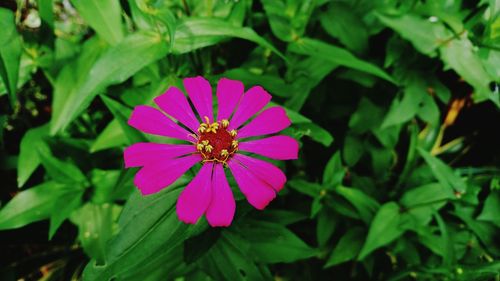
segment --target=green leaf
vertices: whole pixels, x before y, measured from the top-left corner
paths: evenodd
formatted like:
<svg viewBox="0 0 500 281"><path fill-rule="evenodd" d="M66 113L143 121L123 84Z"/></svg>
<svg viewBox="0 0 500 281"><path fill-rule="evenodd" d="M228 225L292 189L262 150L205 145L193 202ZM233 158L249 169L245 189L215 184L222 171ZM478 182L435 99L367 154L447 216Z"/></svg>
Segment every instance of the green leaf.
<svg viewBox="0 0 500 281"><path fill-rule="evenodd" d="M122 146L128 143L128 139L123 131L120 123L117 119L113 119L103 130L96 138L94 142L90 148L90 152L92 153L111 148L118 147Z"/></svg>
<svg viewBox="0 0 500 281"><path fill-rule="evenodd" d="M123 82L147 65L157 60L166 54L167 48L156 33L137 32L130 35L117 45L110 48L99 57L88 73L80 75L86 75L84 81L75 90L70 92L69 95L62 105L56 109L55 106L51 122L51 134L55 134L63 129L83 111L85 110L97 94L104 90L107 86Z"/></svg>
<svg viewBox="0 0 500 281"><path fill-rule="evenodd" d="M340 152L335 152L332 156L328 162L324 170L323 175L323 184L324 186L333 188L340 184L341 184L345 174L345 170L342 164L342 160L341 157Z"/></svg>
<svg viewBox="0 0 500 281"><path fill-rule="evenodd" d="M139 9L145 14L150 16L154 19L162 23L168 31L170 44L170 48L172 49L174 45L176 27L177 25L177 21L174 15L164 1L157 1L151 4L151 1L141 0L133 0Z"/></svg>
<svg viewBox="0 0 500 281"><path fill-rule="evenodd" d="M357 53L364 53L368 47L368 39L369 35L366 27L361 17L356 14L350 6L340 2L331 2L327 11L320 16L320 21L323 28L331 36L338 39L343 45Z"/></svg>
<svg viewBox="0 0 500 281"><path fill-rule="evenodd" d="M140 132L131 127L127 122L129 116L131 115L132 111L131 109L127 107L112 99L105 96L101 96L101 98L113 115L118 122L121 128L128 140L128 144L145 141L146 139L144 135Z"/></svg>
<svg viewBox="0 0 500 281"><path fill-rule="evenodd" d="M14 13L9 10L0 7L0 30L2 30L2 35L0 38L0 75L9 94L10 103L12 108L14 108L17 98L16 94L17 92L17 87L22 49L21 40L16 29Z"/></svg>
<svg viewBox="0 0 500 281"><path fill-rule="evenodd" d="M212 246L210 250L197 262L200 268L214 280L232 280L236 281L243 280L251 281L268 280L272 279L268 269L262 266L258 266L254 261L251 252L249 243L237 233L228 231L223 231L216 244Z"/></svg>
<svg viewBox="0 0 500 281"><path fill-rule="evenodd" d="M18 228L37 221L47 219L53 214L60 211L55 204L58 200L60 198L64 196L77 196L82 190L73 186L68 187L64 185L50 181L44 183L20 192L0 210L0 230L11 229Z"/></svg>
<svg viewBox="0 0 500 281"><path fill-rule="evenodd" d="M359 161L363 154L365 149L363 142L360 138L360 137L353 135L347 135L345 139L344 144L342 148L342 155L344 160L347 165L351 167L353 166Z"/></svg>
<svg viewBox="0 0 500 281"><path fill-rule="evenodd" d="M484 206L480 214L477 218L479 220L492 222L494 224L498 227L500 227L500 192L498 191L492 191L486 200L484 204Z"/></svg>
<svg viewBox="0 0 500 281"><path fill-rule="evenodd" d="M100 204L87 203L81 208L74 212L71 216L71 221L78 226L78 238L81 243L84 250L90 257L97 260L97 263L103 263L106 256L106 244L112 236L115 228L114 219L119 210L117 206L108 203Z"/></svg>
<svg viewBox="0 0 500 281"><path fill-rule="evenodd" d="M364 230L360 227L355 227L349 229L341 238L332 251L331 255L328 259L324 267L325 268L333 266L353 259L357 256L361 249L363 245L363 239L365 235Z"/></svg>
<svg viewBox="0 0 500 281"><path fill-rule="evenodd" d="M320 143L326 147L328 147L332 144L333 140L333 136L327 131L316 124L314 123L301 123L297 124L294 124L294 128L299 136L299 137L304 136L308 136L313 140L319 143Z"/></svg>
<svg viewBox="0 0 500 281"><path fill-rule="evenodd" d="M236 68L225 71L222 77L226 77L228 78L242 81L247 88L253 86L260 85L268 91L274 96L284 97L288 97L294 94L294 89L291 84L286 83L281 77L272 75L262 74L257 74L243 68Z"/></svg>
<svg viewBox="0 0 500 281"><path fill-rule="evenodd" d="M257 221L247 220L241 228L242 235L250 242L252 251L254 252L258 260L265 263L288 263L311 257L317 254L316 250L310 247L292 232L285 227L279 224L261 221Z"/></svg>
<svg viewBox="0 0 500 281"><path fill-rule="evenodd" d="M22 187L40 164L40 158L38 152L38 147L43 147L48 150L48 147L43 138L48 135L49 129L48 125L44 125L39 127L28 130L21 140L20 147L20 151L17 168L18 178L17 176L18 187Z"/></svg>
<svg viewBox="0 0 500 281"><path fill-rule="evenodd" d="M375 213L380 208L380 204L377 201L360 190L355 188L350 188L342 186L338 186L335 188L335 192L343 197L354 206L358 213L360 217L364 222L369 223L372 219L372 218Z"/></svg>
<svg viewBox="0 0 500 281"><path fill-rule="evenodd" d="M61 196L53 203L53 207L55 211L52 214L50 218L49 239L50 240L56 232L65 219L69 218L74 210L81 206L82 202L82 198L84 191L82 190L79 192L72 193Z"/></svg>
<svg viewBox="0 0 500 281"><path fill-rule="evenodd" d="M295 53L315 57L336 65L340 65L354 69L374 75L392 83L397 84L391 76L377 66L357 58L347 50L315 39L307 38L301 38L301 39L289 45L289 50Z"/></svg>
<svg viewBox="0 0 500 281"><path fill-rule="evenodd" d="M174 259L174 255L184 240L190 237L192 229L198 226L189 227L178 220L175 211L175 204L180 191L177 187L186 185L190 179L182 176L178 181L164 190L156 194L144 197L138 191L134 192L123 209L122 213L118 222L120 230L120 235L116 236L107 244L105 265L99 265L92 261L88 264L83 273L83 279L88 280L108 280L114 277L121 280L131 280L135 275L138 280L141 274L147 274L148 271L156 269L155 267L163 265L168 272L164 272L163 278L172 277L170 272L182 262L182 251L178 261Z"/></svg>
<svg viewBox="0 0 500 281"><path fill-rule="evenodd" d="M454 172L451 167L447 165L439 159L433 156L422 148L418 148L418 151L424 159L434 175L441 185L453 192L465 193L467 189L466 183L456 174Z"/></svg>
<svg viewBox="0 0 500 281"><path fill-rule="evenodd" d="M213 18L188 18L181 22L177 27L174 46L172 52L175 54L182 54L201 48L213 45L229 37L235 37L251 41L259 45L272 51L282 58L286 60L285 56L272 45L260 36L252 29L247 27L231 26L225 21Z"/></svg>
<svg viewBox="0 0 500 281"><path fill-rule="evenodd" d="M382 23L398 32L402 37L410 41L418 51L432 57L436 55L436 51L439 46L452 35L451 32L447 31L441 22L432 22L415 15L409 13L395 16L384 15L380 13L374 13Z"/></svg>
<svg viewBox="0 0 500 281"><path fill-rule="evenodd" d="M321 209L318 214L317 219L316 232L316 236L318 243L319 247L325 247L331 237L337 228L339 220L338 216L330 208L326 207Z"/></svg>
<svg viewBox="0 0 500 281"><path fill-rule="evenodd" d="M314 198L319 197L322 192L325 189L320 184L314 183L299 179L295 179L287 182L288 185L299 192L310 196Z"/></svg>
<svg viewBox="0 0 500 281"><path fill-rule="evenodd" d="M404 193L400 201L404 206L409 207L425 204L439 203L440 201L451 200L456 199L454 193L448 188L440 183L432 183L414 188Z"/></svg>
<svg viewBox="0 0 500 281"><path fill-rule="evenodd" d="M421 103L427 93L425 92L425 88L421 87L422 85L416 83L412 83L406 87L403 96L400 100L395 98L382 124L382 128L386 128L395 125L404 123L412 119L419 111Z"/></svg>
<svg viewBox="0 0 500 281"><path fill-rule="evenodd" d="M261 0L268 19L269 20L271 29L274 35L283 41L289 42L295 40L299 37L302 36L305 30L307 23L312 12L315 7L315 1L309 0L304 1L296 0Z"/></svg>
<svg viewBox="0 0 500 281"><path fill-rule="evenodd" d="M300 110L308 98L314 88L331 72L339 66L337 64L329 63L324 63L323 59L315 57L309 57L298 62L291 70L294 73L292 77L293 85L295 89L291 98L286 101L285 105L289 108L296 111L300 111Z"/></svg>
<svg viewBox="0 0 500 281"><path fill-rule="evenodd" d="M86 177L78 167L72 163L66 161L62 161L56 158L51 154L49 149L45 148L41 148L37 150L42 164L49 175L54 181L66 184L75 185L83 185L87 183Z"/></svg>
<svg viewBox="0 0 500 281"><path fill-rule="evenodd" d="M489 75L481 61L470 40L465 36L463 36L459 39L455 39L440 48L441 56L442 60L451 68L457 72L466 82L474 87L474 99L478 102L489 99L494 102L497 106L500 106L500 101L497 93L495 94L489 87L489 83L493 81L493 77Z"/></svg>
<svg viewBox="0 0 500 281"><path fill-rule="evenodd" d="M82 18L94 29L99 36L110 44L115 45L122 41L123 37L124 37L122 24L121 13L122 12L119 1L111 0L72 0L71 2L77 10Z"/></svg>
<svg viewBox="0 0 500 281"><path fill-rule="evenodd" d="M184 261L188 264L195 262L199 259L217 242L220 237L220 228L209 228L209 229L195 236L188 239L184 242Z"/></svg>
<svg viewBox="0 0 500 281"><path fill-rule="evenodd" d="M389 202L381 206L374 218L369 229L368 235L359 255L357 260L362 260L375 250L390 243L404 233L404 228L401 226L402 220L399 206L394 202Z"/></svg>

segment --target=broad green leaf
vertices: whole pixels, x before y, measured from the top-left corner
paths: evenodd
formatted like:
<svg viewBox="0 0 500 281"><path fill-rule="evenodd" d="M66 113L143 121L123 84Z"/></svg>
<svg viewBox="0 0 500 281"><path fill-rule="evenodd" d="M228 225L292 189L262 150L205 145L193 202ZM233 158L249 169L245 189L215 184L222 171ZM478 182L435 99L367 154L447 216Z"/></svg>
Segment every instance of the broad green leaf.
<svg viewBox="0 0 500 281"><path fill-rule="evenodd" d="M451 167L447 165L442 161L421 148L418 148L419 153L424 159L427 164L430 168L435 177L443 187L447 188L451 191L455 191L463 194L467 191L467 186L465 182L456 174L454 172Z"/></svg>
<svg viewBox="0 0 500 281"><path fill-rule="evenodd" d="M384 128L399 124L404 123L410 120L419 112L422 101L427 94L425 91L425 87L419 83L412 83L406 87L403 95L401 100L395 98L381 126Z"/></svg>
<svg viewBox="0 0 500 281"><path fill-rule="evenodd" d="M114 192L113 192L119 180L121 174L121 170L109 170L93 169L91 172L91 181L94 191L91 200L94 203L98 204L109 203L113 202L113 200L119 198L113 198Z"/></svg>
<svg viewBox="0 0 500 281"><path fill-rule="evenodd" d="M341 238L338 242L333 250L331 255L328 259L324 267L327 268L353 259L357 256L360 251L363 244L363 239L366 234L364 230L360 227L355 227L349 229Z"/></svg>
<svg viewBox="0 0 500 281"><path fill-rule="evenodd" d="M156 266L165 265L169 271L174 269L167 266L172 258L172 252L182 245L182 242L190 237L192 229L199 226L190 227L179 221L175 212L175 204L180 191L177 187L186 185L190 179L182 176L175 184L157 194L144 197L137 191L130 197L121 214L118 222L121 234L111 239L106 248L106 260L104 265L99 265L92 261L88 264L83 273L84 280L108 280L113 277L123 280L132 280L135 275L138 279L141 273L146 274ZM172 260L172 266L180 266L176 261ZM179 258L182 264L182 251ZM172 276L165 272L165 276Z"/></svg>
<svg viewBox="0 0 500 281"><path fill-rule="evenodd" d="M20 144L20 151L17 168L18 178L17 176L18 187L22 187L40 164L40 159L37 147L44 147L48 150L48 147L44 140L44 137L48 136L49 130L48 125L44 125L39 127L33 128L27 131L23 137Z"/></svg>
<svg viewBox="0 0 500 281"><path fill-rule="evenodd" d="M479 102L489 99L494 102L498 106L500 106L500 102L498 93L495 94L489 87L489 83L493 81L493 77L490 76L478 56L477 52L471 42L466 36L463 36L459 39L455 39L444 45L440 49L441 57L448 67L452 68L455 71L469 84L473 86L475 91L473 96L475 100ZM496 77L497 80L500 77Z"/></svg>
<svg viewBox="0 0 500 281"><path fill-rule="evenodd" d="M257 260L266 263L288 263L311 257L317 254L317 251L309 246L293 233L285 227L279 224L261 221L253 221L249 220L241 227L242 234L250 243L252 251L255 253Z"/></svg>
<svg viewBox="0 0 500 281"><path fill-rule="evenodd" d="M89 256L101 264L105 261L106 255L106 244L112 236L116 228L115 221L119 207L108 203L101 204L87 203L71 215L71 221L78 226L78 238L81 243L84 250Z"/></svg>
<svg viewBox="0 0 500 281"><path fill-rule="evenodd" d="M328 147L332 144L333 140L333 136L327 131L316 124L314 123L300 123L298 124L294 124L293 128L295 129L295 133L297 134L299 138L303 136L308 136L313 140L320 143L326 147Z"/></svg>
<svg viewBox="0 0 500 281"><path fill-rule="evenodd" d="M102 150L111 148L123 146L123 145L127 144L128 140L121 127L120 123L117 119L113 119L96 138L90 149L91 153L97 152Z"/></svg>
<svg viewBox="0 0 500 281"><path fill-rule="evenodd" d="M338 226L338 222L340 222L338 215L337 215L327 207L325 207L318 212L316 230L316 236L318 243L319 247L325 247Z"/></svg>
<svg viewBox="0 0 500 281"><path fill-rule="evenodd" d="M55 211L52 214L50 218L50 222L49 235L48 233L49 240L51 239L65 219L69 218L74 210L81 206L82 202L82 197L84 193L84 190L68 194L61 196L53 203L53 207Z"/></svg>
<svg viewBox="0 0 500 281"><path fill-rule="evenodd" d="M124 36L122 23L120 2L115 0L72 0L71 2L75 7L81 16L96 32L99 36L110 44L115 45L122 41Z"/></svg>
<svg viewBox="0 0 500 281"><path fill-rule="evenodd" d="M309 38L301 38L301 39L289 45L289 50L295 53L315 57L326 61L335 65L340 65L351 68L371 74L381 78L394 84L398 84L392 77L379 67L371 63L359 59L348 51L344 49L318 40Z"/></svg>
<svg viewBox="0 0 500 281"><path fill-rule="evenodd" d="M324 189L320 184L314 183L299 179L295 179L294 180L290 180L287 184L292 188L296 190L301 193L308 195L314 198L319 197Z"/></svg>
<svg viewBox="0 0 500 281"><path fill-rule="evenodd" d="M39 16L42 22L41 31L44 35L42 39L46 44L52 48L54 47L54 11L53 0L37 0Z"/></svg>
<svg viewBox="0 0 500 281"><path fill-rule="evenodd" d="M67 187L67 186L54 182L50 181L44 183L20 192L0 210L0 230L11 229L18 228L37 221L47 219L53 214L60 211L55 204L61 196L77 196L82 191L78 187L72 186Z"/></svg>
<svg viewBox="0 0 500 281"><path fill-rule="evenodd" d="M143 134L137 130L131 127L127 122L128 118L131 114L132 110L116 101L103 95L101 98L105 104L111 112L120 125L121 128L128 140L129 144L137 142L145 141L146 140Z"/></svg>
<svg viewBox="0 0 500 281"><path fill-rule="evenodd" d="M363 142L360 138L360 137L352 135L347 135L345 139L344 144L342 148L342 155L344 160L347 165L352 167L353 166L359 161L364 152L365 148L363 144Z"/></svg>
<svg viewBox="0 0 500 281"><path fill-rule="evenodd" d="M400 207L394 202L388 202L380 207L371 224L369 230L368 235L359 255L357 260L362 260L375 250L388 244L400 236L404 233L404 228L401 226L402 220L400 212Z"/></svg>
<svg viewBox="0 0 500 281"><path fill-rule="evenodd" d="M184 242L184 259L187 264L190 264L197 261L199 259L215 244L220 237L220 228L209 228L209 229L195 236L188 239Z"/></svg>
<svg viewBox="0 0 500 281"><path fill-rule="evenodd" d="M409 207L428 204L432 205L432 203L439 203L440 201L451 200L456 199L454 193L448 188L440 183L432 183L426 185L420 186L412 189L404 193L400 201L404 206Z"/></svg>
<svg viewBox="0 0 500 281"><path fill-rule="evenodd" d="M86 177L78 167L72 163L65 161L60 160L53 156L48 148L39 148L38 151L41 163L49 175L54 181L70 185L86 185L87 181Z"/></svg>
<svg viewBox="0 0 500 281"><path fill-rule="evenodd" d="M225 21L213 18L188 18L183 21L177 26L174 45L172 52L175 54L182 54L201 48L213 45L227 38L234 37L251 41L259 45L272 51L285 60L285 56L272 45L256 33L253 29L246 27L231 26Z"/></svg>
<svg viewBox="0 0 500 281"><path fill-rule="evenodd" d="M335 188L335 192L343 197L350 203L354 206L358 213L360 217L364 222L369 223L372 219L373 215L376 213L380 206L380 205L377 201L360 190L355 188L350 188L342 186L338 186Z"/></svg>
<svg viewBox="0 0 500 281"><path fill-rule="evenodd" d="M323 184L324 186L332 188L337 186L337 185L341 184L345 174L345 170L342 164L342 160L341 157L340 152L335 152L332 156L328 162L324 170L323 175Z"/></svg>
<svg viewBox="0 0 500 281"><path fill-rule="evenodd" d="M51 134L55 134L63 129L81 113L89 105L96 95L103 91L107 86L123 82L133 75L142 68L164 56L168 49L157 33L136 32L128 36L116 46L110 48L99 57L88 73L81 75L86 75L84 81L73 91L71 91L64 103L57 109L55 107L51 122Z"/></svg>
<svg viewBox="0 0 500 281"><path fill-rule="evenodd" d="M304 1L298 0L261 0L268 19L270 24L271 29L274 35L283 41L290 42L302 36L305 30L307 23L312 12L315 7L315 1L309 0Z"/></svg>
<svg viewBox="0 0 500 281"><path fill-rule="evenodd" d="M93 37L85 42L81 48L82 49L77 58L67 63L59 72L55 80L54 85L52 108L52 114L50 126L51 134L55 134L54 129L56 121L58 122L62 122L65 120L55 120L65 118L68 116L60 115L64 108L70 105L69 101L71 97L85 81L95 62L105 49L105 44L96 37Z"/></svg>
<svg viewBox="0 0 500 281"><path fill-rule="evenodd" d="M484 206L480 214L477 218L478 220L491 222L494 224L498 227L500 227L500 192L498 191L492 191L486 200L484 204Z"/></svg>
<svg viewBox="0 0 500 281"><path fill-rule="evenodd" d="M11 106L13 108L17 100L17 87L19 74L19 70L22 51L21 39L16 29L14 13L9 10L0 7L0 30L2 30L2 34L0 37L0 75L7 90Z"/></svg>
<svg viewBox="0 0 500 281"><path fill-rule="evenodd" d="M432 22L410 13L394 16L385 15L380 13L376 13L377 18L385 25L396 31L404 38L410 41L418 51L432 57L436 55L437 48L441 46L446 40L453 36L453 34L445 29L444 25L440 22Z"/></svg>
<svg viewBox="0 0 500 281"><path fill-rule="evenodd" d="M250 243L242 238L239 233L224 231L221 235L216 244L212 246L208 252L197 262L200 268L214 280L232 280L236 281L243 280L253 281L264 280L271 280L272 278L268 269L258 265L254 262Z"/></svg>
<svg viewBox="0 0 500 281"><path fill-rule="evenodd" d="M246 88L253 86L260 85L272 94L273 96L286 97L292 96L294 94L294 90L293 86L283 81L283 78L277 76L264 74L257 74L243 68L237 68L225 71L222 76L232 79L239 80L243 82Z"/></svg>
<svg viewBox="0 0 500 281"><path fill-rule="evenodd" d="M348 4L340 2L331 2L327 11L320 16L320 21L323 28L331 36L339 39L339 41L349 49L357 53L364 53L368 47L368 38L369 36L368 31L363 21Z"/></svg>

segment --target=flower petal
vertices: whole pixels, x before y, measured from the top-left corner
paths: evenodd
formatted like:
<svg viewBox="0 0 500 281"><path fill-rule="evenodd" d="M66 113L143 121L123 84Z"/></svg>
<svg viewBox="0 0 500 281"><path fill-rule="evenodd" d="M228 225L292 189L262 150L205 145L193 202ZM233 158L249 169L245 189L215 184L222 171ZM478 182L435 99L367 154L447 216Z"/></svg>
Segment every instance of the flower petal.
<svg viewBox="0 0 500 281"><path fill-rule="evenodd" d="M272 164L265 161L244 155L240 154L233 155L233 159L238 161L244 166L253 174L270 185L278 193L283 187L286 181L286 177L284 173L278 168Z"/></svg>
<svg viewBox="0 0 500 281"><path fill-rule="evenodd" d="M252 116L258 112L268 104L271 99L271 95L265 91L261 86L255 86L248 90L243 96L230 122L229 129L237 129Z"/></svg>
<svg viewBox="0 0 500 281"><path fill-rule="evenodd" d="M244 84L240 81L223 78L219 80L217 87L218 112L217 117L218 122L223 119L229 119L244 92Z"/></svg>
<svg viewBox="0 0 500 281"><path fill-rule="evenodd" d="M290 126L291 122L286 113L284 109L280 107L270 107L265 110L261 113L255 118L242 128L238 132L238 138L245 138L255 136L270 134L276 133Z"/></svg>
<svg viewBox="0 0 500 281"><path fill-rule="evenodd" d="M191 144L171 144L149 143L136 143L124 149L125 168L143 166L149 163L155 162L164 159L170 159L196 152L195 146Z"/></svg>
<svg viewBox="0 0 500 281"><path fill-rule="evenodd" d="M280 135L261 139L248 141L239 143L238 148L239 150L259 154L273 159L282 160L298 159L298 142L294 138L287 136Z"/></svg>
<svg viewBox="0 0 500 281"><path fill-rule="evenodd" d="M177 201L176 210L178 216L181 221L191 224L195 224L198 220L206 211L211 201L212 195L212 179L211 181L213 167L213 163L208 163L203 165L199 172L181 193Z"/></svg>
<svg viewBox="0 0 500 281"><path fill-rule="evenodd" d="M145 133L180 139L188 141L194 141L189 135L190 133L181 127L168 117L158 110L154 108L149 106L140 105L135 107L128 121L129 125Z"/></svg>
<svg viewBox="0 0 500 281"><path fill-rule="evenodd" d="M174 182L190 168L195 164L201 160L201 156L195 154L188 156L174 159L160 160L143 167L135 176L134 183L140 190L143 195L155 193L168 186Z"/></svg>
<svg viewBox="0 0 500 281"><path fill-rule="evenodd" d="M196 117L185 95L178 88L174 87L170 87L165 94L159 96L154 99L155 103L166 113L174 118L189 128L194 132L196 132L200 124L200 122Z"/></svg>
<svg viewBox="0 0 500 281"><path fill-rule="evenodd" d="M188 94L200 117L203 121L205 116L209 118L210 122L213 122L213 114L212 89L210 83L204 78L200 76L191 78L187 78L183 80L184 86Z"/></svg>
<svg viewBox="0 0 500 281"><path fill-rule="evenodd" d="M246 197L249 203L256 208L260 210L264 209L276 196L275 191L266 183L253 175L249 170L244 167L237 161L230 160L228 163L230 169L241 191Z"/></svg>
<svg viewBox="0 0 500 281"><path fill-rule="evenodd" d="M217 164L214 169L214 173L212 179L212 199L206 213L206 217L209 223L212 227L221 226L226 227L230 225L233 219L236 207L234 198L231 189L229 185L222 165Z"/></svg>

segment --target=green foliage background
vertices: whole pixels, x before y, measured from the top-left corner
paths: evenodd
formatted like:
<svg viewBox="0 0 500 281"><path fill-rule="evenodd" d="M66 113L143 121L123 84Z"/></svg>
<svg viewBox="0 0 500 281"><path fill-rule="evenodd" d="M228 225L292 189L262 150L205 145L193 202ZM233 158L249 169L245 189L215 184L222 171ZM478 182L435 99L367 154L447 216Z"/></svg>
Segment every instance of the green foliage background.
<svg viewBox="0 0 500 281"><path fill-rule="evenodd" d="M500 1L346 0L224 0L73 0L1 1L0 6L0 155L1 200L0 221L1 280L74 280L500 280L500 190L499 155ZM152 99L173 85L182 87L182 78L202 74L215 85L220 76L244 81L246 87L261 85L274 95L273 102L285 107L294 125L284 132L301 141L300 158L281 165L290 180L278 197L265 211L252 210L235 187L237 214L232 227L211 229L204 219L192 226L179 222L174 211L178 194L195 173L189 172L173 186L155 195L142 197L131 183L135 170L124 170L121 152L126 145L143 140L165 141L136 132L125 123L134 105L152 103Z"/></svg>

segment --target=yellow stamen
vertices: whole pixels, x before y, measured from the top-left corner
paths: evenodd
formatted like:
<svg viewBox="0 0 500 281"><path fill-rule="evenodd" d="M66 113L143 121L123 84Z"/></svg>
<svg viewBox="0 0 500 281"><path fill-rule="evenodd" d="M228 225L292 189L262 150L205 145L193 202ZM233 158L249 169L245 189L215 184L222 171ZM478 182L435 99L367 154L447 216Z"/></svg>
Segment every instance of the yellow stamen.
<svg viewBox="0 0 500 281"><path fill-rule="evenodd" d="M229 121L227 119L223 119L222 121L221 119L221 123L223 127L223 128L227 128L229 125Z"/></svg>
<svg viewBox="0 0 500 281"><path fill-rule="evenodd" d="M237 135L237 131L234 129L229 132L232 137L235 137Z"/></svg>
<svg viewBox="0 0 500 281"><path fill-rule="evenodd" d="M222 149L220 154L223 158L224 157L228 156L228 151L226 149Z"/></svg>
<svg viewBox="0 0 500 281"><path fill-rule="evenodd" d="M233 140L231 144L233 146L231 147L237 148L238 146L238 141L237 140Z"/></svg>
<svg viewBox="0 0 500 281"><path fill-rule="evenodd" d="M213 146L209 145L206 145L205 147L205 151L209 153L213 150Z"/></svg>
<svg viewBox="0 0 500 281"><path fill-rule="evenodd" d="M201 143L205 146L209 145L209 141L207 140L203 140Z"/></svg>
<svg viewBox="0 0 500 281"><path fill-rule="evenodd" d="M206 116L204 116L204 118L206 122L205 122L208 126L210 123L210 121L208 117Z"/></svg>
<svg viewBox="0 0 500 281"><path fill-rule="evenodd" d="M197 146L196 145L198 151L202 151L204 147L204 145L200 143L198 143Z"/></svg>

